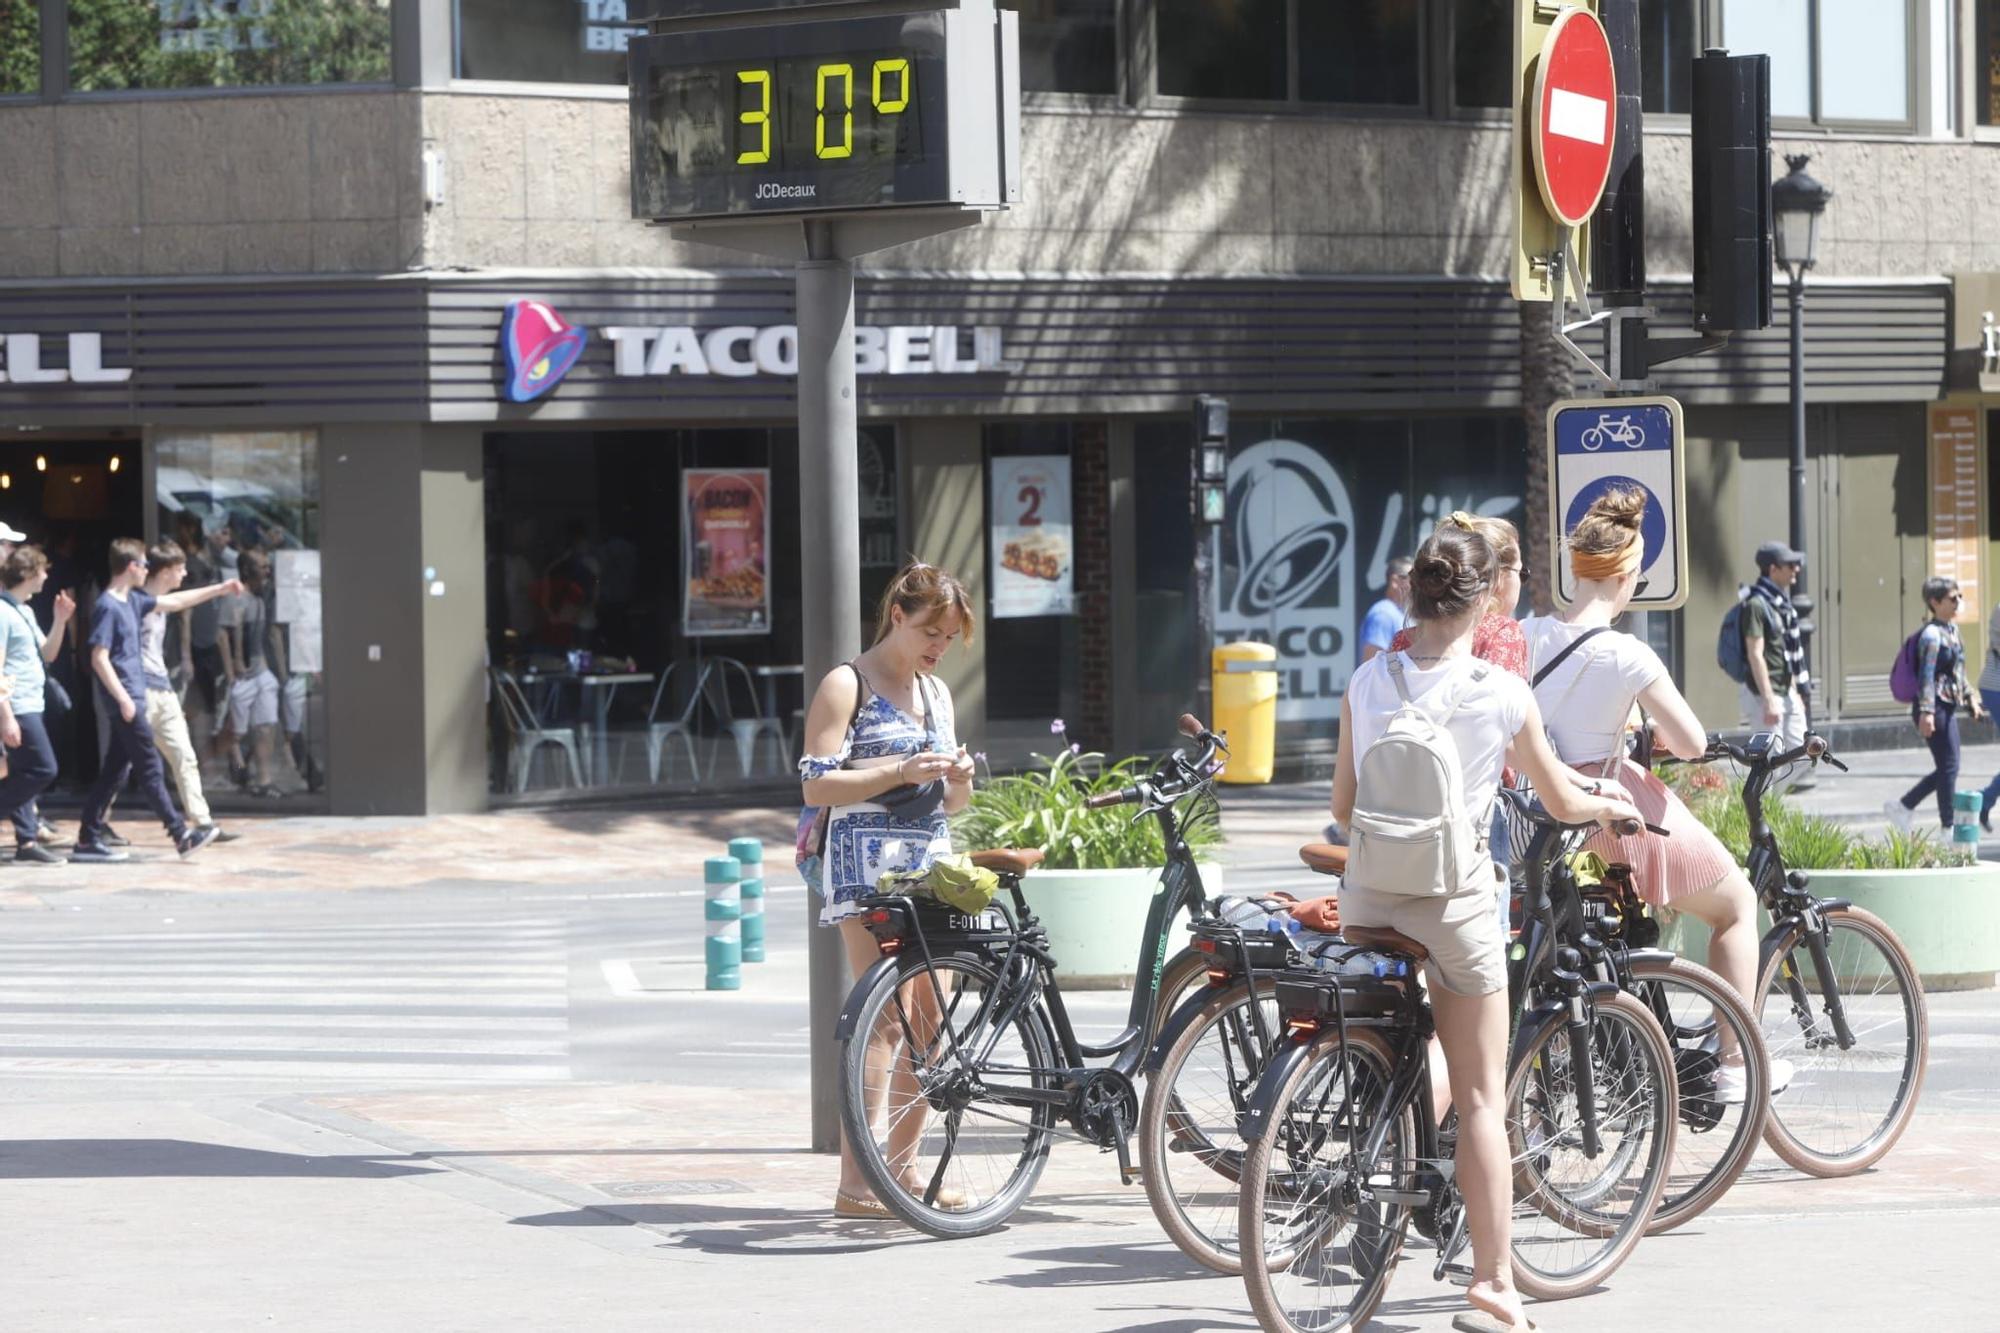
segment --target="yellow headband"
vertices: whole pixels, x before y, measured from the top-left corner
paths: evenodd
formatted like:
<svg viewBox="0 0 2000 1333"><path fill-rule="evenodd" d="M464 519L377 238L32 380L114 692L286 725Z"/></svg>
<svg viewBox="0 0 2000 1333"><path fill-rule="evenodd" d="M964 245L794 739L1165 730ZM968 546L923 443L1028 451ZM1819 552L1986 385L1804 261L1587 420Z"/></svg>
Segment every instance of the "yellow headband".
<svg viewBox="0 0 2000 1333"><path fill-rule="evenodd" d="M1616 580L1640 568L1643 558L1643 542L1636 539L1619 552L1587 553L1571 548L1569 554L1573 574L1579 580Z"/></svg>

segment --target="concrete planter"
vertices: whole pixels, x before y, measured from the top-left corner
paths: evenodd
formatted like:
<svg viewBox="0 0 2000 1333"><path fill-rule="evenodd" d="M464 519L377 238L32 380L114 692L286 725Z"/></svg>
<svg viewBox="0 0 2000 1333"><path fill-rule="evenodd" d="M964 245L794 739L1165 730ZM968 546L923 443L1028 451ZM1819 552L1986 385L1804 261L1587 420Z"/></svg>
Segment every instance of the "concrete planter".
<svg viewBox="0 0 2000 1333"><path fill-rule="evenodd" d="M1818 896L1847 900L1881 918L1894 930L1913 958L1927 990L1944 991L1993 987L2000 969L2000 863L1982 862L1970 866L1904 870L1812 870L1812 889ZM1707 931L1700 923L1683 915L1668 930L1662 944L1698 958L1705 956Z"/></svg>
<svg viewBox="0 0 2000 1333"><path fill-rule="evenodd" d="M1144 925L1163 872L1156 868L1096 870L1034 870L1022 879L1022 889L1034 913L1047 929L1060 983L1070 989L1123 989L1132 986ZM1202 863L1201 872L1204 888L1211 896L1222 891L1223 870L1218 864ZM1181 927L1176 925L1168 956L1179 947Z"/></svg>

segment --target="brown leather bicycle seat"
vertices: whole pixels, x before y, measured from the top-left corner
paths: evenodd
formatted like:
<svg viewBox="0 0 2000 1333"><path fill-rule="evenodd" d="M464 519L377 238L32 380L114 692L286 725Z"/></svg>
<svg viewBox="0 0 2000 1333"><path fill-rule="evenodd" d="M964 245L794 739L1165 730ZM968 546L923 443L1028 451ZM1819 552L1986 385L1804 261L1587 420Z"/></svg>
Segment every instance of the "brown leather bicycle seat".
<svg viewBox="0 0 2000 1333"><path fill-rule="evenodd" d="M1001 875L1020 876L1024 875L1044 859L1044 853L1037 849L990 849L971 853L969 858L974 865Z"/></svg>
<svg viewBox="0 0 2000 1333"><path fill-rule="evenodd" d="M1424 945L1392 928L1342 925L1342 938L1349 944L1365 948L1388 950L1409 955L1419 961L1426 960L1429 952Z"/></svg>
<svg viewBox="0 0 2000 1333"><path fill-rule="evenodd" d="M1301 861L1315 872L1338 876L1344 874L1348 858L1348 848L1331 844L1319 843L1303 845L1299 850Z"/></svg>

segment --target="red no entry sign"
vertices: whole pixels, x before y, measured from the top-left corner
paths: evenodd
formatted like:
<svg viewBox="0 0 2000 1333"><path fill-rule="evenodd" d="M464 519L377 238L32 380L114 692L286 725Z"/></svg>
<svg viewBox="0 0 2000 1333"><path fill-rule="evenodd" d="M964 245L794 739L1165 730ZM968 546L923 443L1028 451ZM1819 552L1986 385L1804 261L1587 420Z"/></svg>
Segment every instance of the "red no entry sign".
<svg viewBox="0 0 2000 1333"><path fill-rule="evenodd" d="M1538 60L1530 138L1542 197L1551 214L1566 226L1581 226L1595 209L1607 182L1614 139L1615 79L1609 42L1600 22L1590 11L1572 8L1558 15Z"/></svg>

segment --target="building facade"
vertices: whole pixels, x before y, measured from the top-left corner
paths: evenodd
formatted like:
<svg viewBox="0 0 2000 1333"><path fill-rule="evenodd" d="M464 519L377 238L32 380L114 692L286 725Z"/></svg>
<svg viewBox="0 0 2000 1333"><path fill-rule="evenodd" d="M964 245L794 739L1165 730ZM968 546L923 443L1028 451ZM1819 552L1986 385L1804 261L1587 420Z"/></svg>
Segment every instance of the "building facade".
<svg viewBox="0 0 2000 1333"><path fill-rule="evenodd" d="M506 801L781 783L797 740L800 566L791 275L631 220L622 45L639 8L619 0L329 0L309 25L272 6L45 0L0 9L0 514L89 572L114 533L187 534L219 572L258 552L286 679L279 789L339 813L447 811ZM1055 717L1079 740L1120 752L1163 744L1195 678L1188 404L1200 392L1232 401L1229 511L1215 533L1217 634L1275 642L1282 662L1281 744L1309 764L1327 758L1361 611L1380 593L1384 565L1454 507L1521 518L1526 480L1521 308L1506 292L1510 221L1504 6L1439 0L1328 7L1297 0L1023 0L1025 204L982 225L869 257L860 273L863 604L906 554L958 570L981 603L980 635L947 662L964 735L996 765L1048 746ZM1812 567L1823 709L1838 719L1894 715L1885 677L1929 569L1988 565L1988 424L1976 303L2000 260L1987 219L2000 191L2000 0L1898 0L1866 8L1803 0L1646 0L1648 262L1663 323L1686 322L1691 264L1687 59L1710 44L1773 55L1775 137L1836 191L1806 309ZM1776 327L1660 373L1687 408L1694 598L1648 625L1712 726L1734 722L1735 696L1708 648L1758 541L1786 530L1787 337L1782 282ZM1957 448L1977 470L1946 524L1935 487Z"/></svg>

